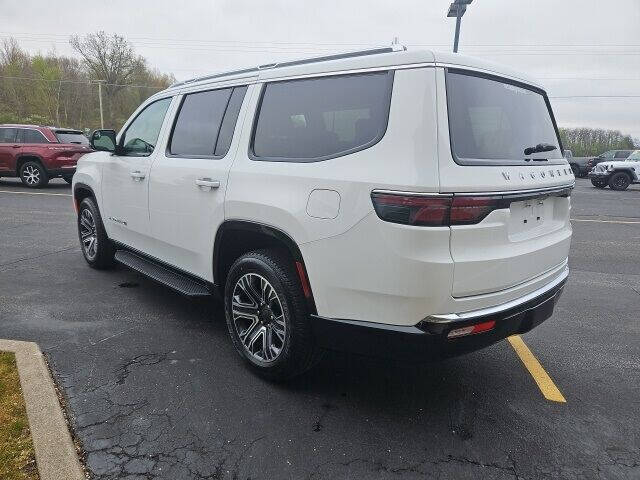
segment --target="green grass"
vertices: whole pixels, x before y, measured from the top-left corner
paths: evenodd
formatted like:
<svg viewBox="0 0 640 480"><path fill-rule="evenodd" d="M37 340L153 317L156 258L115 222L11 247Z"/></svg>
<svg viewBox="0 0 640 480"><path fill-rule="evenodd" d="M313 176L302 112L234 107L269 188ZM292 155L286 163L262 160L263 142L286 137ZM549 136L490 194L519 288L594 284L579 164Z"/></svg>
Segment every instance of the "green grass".
<svg viewBox="0 0 640 480"><path fill-rule="evenodd" d="M39 478L35 461L35 454L32 440L30 434L26 411L21 391L15 357L13 353L0 352L0 479L7 480L35 480Z"/></svg>

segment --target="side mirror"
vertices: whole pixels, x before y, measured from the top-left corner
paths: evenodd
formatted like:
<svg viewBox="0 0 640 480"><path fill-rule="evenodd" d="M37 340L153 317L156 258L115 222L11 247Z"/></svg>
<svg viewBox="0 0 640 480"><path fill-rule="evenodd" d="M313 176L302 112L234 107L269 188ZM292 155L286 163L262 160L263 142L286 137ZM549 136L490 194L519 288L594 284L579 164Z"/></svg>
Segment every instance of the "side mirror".
<svg viewBox="0 0 640 480"><path fill-rule="evenodd" d="M102 151L115 152L117 143L116 142L116 134L115 130L109 129L100 129L93 132L90 138L90 144L93 149L98 151Z"/></svg>

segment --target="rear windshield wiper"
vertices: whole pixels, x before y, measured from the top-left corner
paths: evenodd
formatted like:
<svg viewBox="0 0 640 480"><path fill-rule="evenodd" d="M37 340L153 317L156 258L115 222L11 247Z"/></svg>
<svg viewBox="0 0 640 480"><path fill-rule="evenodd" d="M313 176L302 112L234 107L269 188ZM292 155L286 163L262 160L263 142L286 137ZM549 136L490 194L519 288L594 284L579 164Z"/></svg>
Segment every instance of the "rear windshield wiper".
<svg viewBox="0 0 640 480"><path fill-rule="evenodd" d="M541 143L533 147L528 147L524 149L524 154L526 155L530 155L534 153L548 152L557 149L557 147L553 145L545 143Z"/></svg>

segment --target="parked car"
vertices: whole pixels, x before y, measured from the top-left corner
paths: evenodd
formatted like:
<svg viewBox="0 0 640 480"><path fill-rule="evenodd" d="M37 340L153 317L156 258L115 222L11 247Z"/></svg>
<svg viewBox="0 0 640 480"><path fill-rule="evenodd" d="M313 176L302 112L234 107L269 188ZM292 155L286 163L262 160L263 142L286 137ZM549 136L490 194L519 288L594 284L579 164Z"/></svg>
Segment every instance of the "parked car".
<svg viewBox="0 0 640 480"><path fill-rule="evenodd" d="M0 129L0 177L20 177L24 185L31 188L36 188L45 186L51 178L61 177L70 184L76 168L77 160L83 155L91 151L87 137L77 130L53 127L26 125L1 124Z"/></svg>
<svg viewBox="0 0 640 480"><path fill-rule="evenodd" d="M588 161L586 166L588 173L598 164L605 161L619 160L623 160L627 158L634 150L609 150L593 158Z"/></svg>
<svg viewBox="0 0 640 480"><path fill-rule="evenodd" d="M634 150L625 160L619 161L615 161L601 162L589 173L589 177L593 185L598 188L605 188L608 184L611 189L620 191L625 190L631 184L640 182L638 175L640 171L640 150Z"/></svg>
<svg viewBox="0 0 640 480"><path fill-rule="evenodd" d="M526 76L463 55L381 48L374 50L283 63L204 77L174 85L144 101L119 132L99 130L90 137L97 152L81 157L73 183L79 239L84 257L91 268L102 269L118 261L190 297L219 293L224 300L227 325L235 348L251 367L269 378L287 378L311 368L325 348L417 361L447 357L484 347L513 334L526 332L550 317L567 278L571 229L569 214L574 175L563 155L556 125L545 90Z"/></svg>
<svg viewBox="0 0 640 480"><path fill-rule="evenodd" d="M575 177L585 177L588 172L587 168L587 164L591 157L574 157L571 150L565 149L564 151L564 155L570 165Z"/></svg>

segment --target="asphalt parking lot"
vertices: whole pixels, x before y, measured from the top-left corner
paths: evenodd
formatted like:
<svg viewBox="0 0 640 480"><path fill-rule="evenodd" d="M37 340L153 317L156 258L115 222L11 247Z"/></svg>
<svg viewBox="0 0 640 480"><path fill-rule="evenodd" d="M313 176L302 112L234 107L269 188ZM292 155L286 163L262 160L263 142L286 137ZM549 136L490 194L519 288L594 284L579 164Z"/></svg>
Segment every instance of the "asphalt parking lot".
<svg viewBox="0 0 640 480"><path fill-rule="evenodd" d="M289 384L269 384L246 371L230 342L220 307L210 301L190 301L126 269L98 272L86 267L78 246L69 186L56 179L48 188L34 192L9 179L0 179L0 338L36 341L45 353L68 402L74 432L84 448L88 469L95 478L106 479L407 479L442 478L465 479L640 479L640 248L640 189L637 185L624 192L594 189L587 180L578 179L572 202L574 236L570 258L571 276L553 318L522 337L567 402L548 401L507 340L483 351L436 364L406 365L331 353L313 371Z"/></svg>

